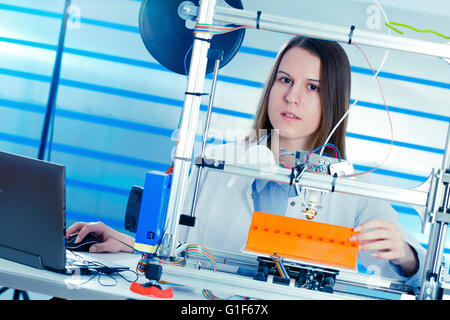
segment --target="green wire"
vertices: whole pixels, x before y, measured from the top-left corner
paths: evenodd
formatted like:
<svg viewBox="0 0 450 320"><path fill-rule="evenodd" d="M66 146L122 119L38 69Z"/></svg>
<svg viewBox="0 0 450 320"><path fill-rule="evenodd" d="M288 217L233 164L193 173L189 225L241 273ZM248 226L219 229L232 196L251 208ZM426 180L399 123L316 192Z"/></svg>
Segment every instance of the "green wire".
<svg viewBox="0 0 450 320"><path fill-rule="evenodd" d="M404 34L403 32L393 27L389 24L386 22L385 25L395 31L402 35Z"/></svg>
<svg viewBox="0 0 450 320"><path fill-rule="evenodd" d="M439 33L433 30L424 30L418 29L408 25L400 23L392 22L387 23L386 21L385 25L395 31L403 35L404 33L401 31L391 26L391 24L394 25L403 27L408 28L414 31L422 33L432 33L438 36L442 37L446 39L450 39L450 37Z"/></svg>

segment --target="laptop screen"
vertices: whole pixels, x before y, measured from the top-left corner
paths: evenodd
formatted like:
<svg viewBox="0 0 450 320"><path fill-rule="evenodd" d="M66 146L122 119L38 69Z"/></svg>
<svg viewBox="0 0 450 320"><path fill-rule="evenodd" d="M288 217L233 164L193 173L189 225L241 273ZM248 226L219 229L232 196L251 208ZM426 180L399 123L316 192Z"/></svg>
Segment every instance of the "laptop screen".
<svg viewBox="0 0 450 320"><path fill-rule="evenodd" d="M37 268L46 268L58 271L64 270L65 264L65 166L10 153L0 152L0 257Z"/></svg>

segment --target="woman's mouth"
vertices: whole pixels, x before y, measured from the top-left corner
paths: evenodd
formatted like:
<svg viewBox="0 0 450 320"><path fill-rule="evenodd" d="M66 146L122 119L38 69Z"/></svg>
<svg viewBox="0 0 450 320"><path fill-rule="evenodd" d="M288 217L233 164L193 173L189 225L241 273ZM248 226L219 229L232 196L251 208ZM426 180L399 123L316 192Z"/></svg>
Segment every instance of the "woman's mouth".
<svg viewBox="0 0 450 320"><path fill-rule="evenodd" d="M282 112L281 115L283 119L290 121L300 120L302 118L297 117L295 114L288 112Z"/></svg>

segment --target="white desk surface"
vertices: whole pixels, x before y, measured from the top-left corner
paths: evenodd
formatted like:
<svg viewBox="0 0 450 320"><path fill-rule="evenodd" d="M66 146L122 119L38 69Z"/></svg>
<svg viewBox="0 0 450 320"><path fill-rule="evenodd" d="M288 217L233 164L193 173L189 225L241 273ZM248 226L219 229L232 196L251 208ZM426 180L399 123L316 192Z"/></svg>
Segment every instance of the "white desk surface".
<svg viewBox="0 0 450 320"><path fill-rule="evenodd" d="M183 286L172 285L173 299L165 299L133 293L129 288L132 283L115 274L116 283L107 276L102 275L100 280L104 284L115 284L111 286L106 286L99 283L99 276L87 275L66 275L46 270L38 269L0 258L0 287L7 287L54 297L73 300L120 300L133 299L140 300L144 299L157 300L206 300L202 293L203 288L214 289L214 293L221 297L226 297L235 294L262 299L288 300L293 299L321 300L336 299L366 299L362 297L328 293L300 288L282 286L268 282L262 282L223 273L218 277L214 272L207 270L202 271L193 269L164 265L162 280L182 284ZM99 254L88 254L94 261L99 259L127 266L134 271L141 256L140 254L123 253L101 253ZM127 271L120 274L130 280L136 280L136 274ZM142 273L136 281L142 284L149 281ZM163 290L170 287L162 285Z"/></svg>
<svg viewBox="0 0 450 320"><path fill-rule="evenodd" d="M129 290L131 283L116 275L113 277L117 280L117 284L113 286L102 286L98 281L98 276L87 282L94 275L66 275L46 270L38 269L0 258L0 287L7 287L46 295L60 298L76 300L103 300L146 299L168 300L141 295L133 292ZM104 253L102 254L90 254L94 259L99 256L102 260L109 261L122 265L129 266L134 272L141 255L128 253ZM173 299L189 300L196 299L203 299L201 293L189 291L185 288L181 289L173 288L174 294ZM125 272L121 274L127 277L127 279L134 280L137 276L131 272ZM110 284L115 283L107 276L102 276L101 280L104 283ZM148 282L144 275L140 275L137 283L144 283ZM163 290L168 287L162 286Z"/></svg>
<svg viewBox="0 0 450 320"><path fill-rule="evenodd" d="M0 259L0 287L4 286L29 292L33 292L59 298L75 300L114 300L137 299L164 300L206 300L201 291L205 288L214 288L214 293L221 297L228 297L238 293L245 296L268 299L343 299L338 295L333 295L326 293L297 288L293 288L236 277L225 273L217 277L212 271L206 270L200 271L193 269L164 265L163 276L161 280L182 284L182 286L172 285L173 298L165 299L137 294L129 290L131 283L116 275L114 277L118 282L113 286L103 286L98 281L98 276L88 281L94 275L65 275L50 271L33 268L4 259ZM135 270L141 255L128 253L102 253L98 254L88 254L94 260L99 259L130 267L131 270ZM120 273L132 281L137 276L130 272ZM150 281L141 274L137 282L142 284ZM103 283L112 283L108 276L101 277ZM237 300L241 300L241 296L235 296ZM163 290L170 287L162 285Z"/></svg>

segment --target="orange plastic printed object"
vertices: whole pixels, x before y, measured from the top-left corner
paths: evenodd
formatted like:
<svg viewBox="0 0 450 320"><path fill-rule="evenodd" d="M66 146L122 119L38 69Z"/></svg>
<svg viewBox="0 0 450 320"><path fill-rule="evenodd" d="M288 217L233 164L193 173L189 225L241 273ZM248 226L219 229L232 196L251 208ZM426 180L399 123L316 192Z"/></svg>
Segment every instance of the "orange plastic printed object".
<svg viewBox="0 0 450 320"><path fill-rule="evenodd" d="M147 287L143 286L143 285L133 281L129 289L133 292L143 295L147 295L152 296L159 298L172 298L173 296L173 292L172 288L170 288L163 290L155 286L151 286Z"/></svg>
<svg viewBox="0 0 450 320"><path fill-rule="evenodd" d="M358 250L358 242L348 240L352 235L358 233L349 228L311 221L309 221L254 211L252 221L247 238L246 250L271 255L276 254L282 257L298 260L307 261L333 266L355 269Z"/></svg>

